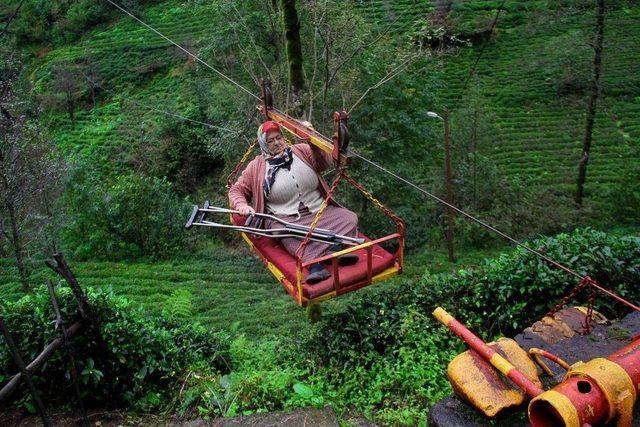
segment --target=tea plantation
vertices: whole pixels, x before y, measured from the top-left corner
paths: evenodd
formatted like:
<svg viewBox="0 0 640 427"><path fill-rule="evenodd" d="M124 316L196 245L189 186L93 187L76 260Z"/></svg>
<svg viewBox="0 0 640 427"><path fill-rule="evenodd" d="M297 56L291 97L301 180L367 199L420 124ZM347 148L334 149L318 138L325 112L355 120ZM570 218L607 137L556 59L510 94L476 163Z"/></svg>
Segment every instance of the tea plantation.
<svg viewBox="0 0 640 427"><path fill-rule="evenodd" d="M489 41L476 46L458 48L444 60L423 71L442 81L434 91L436 104L424 107L439 110L441 106L461 108L473 93L480 97L484 106L490 113L496 130L491 146L482 148L507 176L520 176L535 184L572 192L582 145L586 96L585 90L592 54L586 45L593 31L594 12L586 6L550 11L548 1L514 1L507 4ZM65 151L80 153L104 165L109 147L125 145L147 128L169 118L155 111L136 107L127 100L188 115L193 101L184 96L175 98L174 93L184 93L194 63L170 44L129 18L123 18L85 34L78 42L37 52L39 58L32 63L31 75L38 91L45 95L50 92L54 67L88 61L92 63L106 90L106 100L93 109L79 112L73 125L64 114L51 116L50 124L60 145ZM638 160L636 144L640 127L640 57L636 48L640 35L640 9L624 2L614 2L607 16L602 78L602 97L597 114L587 190L596 197L609 185L621 181L626 167ZM195 50L224 33L218 24L230 13L209 2L182 3L170 1L144 9L144 20L171 39ZM401 34L414 34L434 5L427 2L381 2L354 2L368 24L402 28ZM499 2L493 1L454 2L451 20L464 23L478 31L487 27L495 16ZM258 87L246 75L235 68L230 77L256 92ZM237 114L237 107L226 105L219 114L220 119L243 120ZM225 94L230 89L215 89L225 84L211 71L208 80L214 92ZM144 118L134 122L126 116L133 111ZM217 50L223 51L226 46L218 44ZM216 53L207 51L204 58Z"/></svg>
<svg viewBox="0 0 640 427"><path fill-rule="evenodd" d="M385 425L425 425L431 405L451 391L444 375L447 361L464 347L429 316L434 306L443 305L485 338L515 334L539 318L575 284L573 279L479 228L456 217L456 263L449 263L444 244L446 213L438 205L355 158L350 167L354 176L407 222L407 248L404 275L322 304L322 319L313 323L234 233L182 229L191 205L208 200L223 207L227 202L226 178L255 134L257 101L147 28L102 0L0 0L0 16L7 18L21 6L1 47L1 84L16 62L16 99L0 100L35 122L63 162L49 200L32 202L24 210L25 253L32 291L25 297L8 232L0 235L0 309L31 358L54 334L44 283L47 278L66 287L44 264L53 247L63 252L77 278L101 311L113 352L105 354L79 338L81 383L99 393L84 395L99 410L110 410L109 393L121 393L115 409L172 417L210 418L331 405L345 424L354 415ZM573 204L592 71L595 6L590 0L342 0L334 2L298 2L307 93L301 102L317 129L331 134L330 112L351 107L352 148L436 194L443 195L443 126L430 112L451 111L455 203L583 273L591 274L608 287L637 303L640 272L640 7L635 1L607 0L600 91L587 176L585 206ZM260 77L272 77L277 107L294 110L278 1L132 0L119 2L147 23L256 95ZM363 232L374 237L388 225L365 199L346 190L336 198L357 212ZM70 385L63 363L58 359L45 366L40 385L55 408L70 407L55 391ZM16 368L0 338L0 387ZM627 309L598 297L597 305L609 318L624 315ZM12 411L34 412L27 392L9 403ZM61 290L65 313L77 312L69 292ZM0 226L8 217L0 205Z"/></svg>

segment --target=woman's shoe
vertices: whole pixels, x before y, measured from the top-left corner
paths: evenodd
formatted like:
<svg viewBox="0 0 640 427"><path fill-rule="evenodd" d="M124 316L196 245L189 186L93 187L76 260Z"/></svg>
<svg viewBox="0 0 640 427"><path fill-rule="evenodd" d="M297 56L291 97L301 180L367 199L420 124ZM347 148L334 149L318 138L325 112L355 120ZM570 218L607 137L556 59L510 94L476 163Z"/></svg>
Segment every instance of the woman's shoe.
<svg viewBox="0 0 640 427"><path fill-rule="evenodd" d="M320 282L330 277L331 275L329 271L323 267L319 262L308 267L309 273L306 279L306 284L315 284Z"/></svg>
<svg viewBox="0 0 640 427"><path fill-rule="evenodd" d="M356 264L359 260L359 256L354 253L347 253L349 254L342 255L338 257L338 266L348 266ZM329 249L330 253L336 252L340 251L344 249L341 244L333 244ZM329 263L332 260L328 260Z"/></svg>

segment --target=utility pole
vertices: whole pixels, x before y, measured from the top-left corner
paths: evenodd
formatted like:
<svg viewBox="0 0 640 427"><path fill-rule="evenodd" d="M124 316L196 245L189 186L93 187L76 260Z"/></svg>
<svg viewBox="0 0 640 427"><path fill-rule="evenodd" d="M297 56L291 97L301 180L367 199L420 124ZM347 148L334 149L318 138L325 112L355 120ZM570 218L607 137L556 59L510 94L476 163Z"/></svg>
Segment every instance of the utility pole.
<svg viewBox="0 0 640 427"><path fill-rule="evenodd" d="M449 205L453 205L453 196L452 175L451 164L450 141L450 128L449 113L447 107L444 110L444 132L445 154L445 182L447 202ZM455 211L450 207L448 207L448 224L446 236L449 261L453 263L455 261L453 237L454 239L454 225Z"/></svg>
<svg viewBox="0 0 640 427"><path fill-rule="evenodd" d="M578 166L578 176L575 200L578 207L582 206L584 195L584 188L593 134L594 121L596 112L596 105L600 89L599 83L601 71L601 59L603 47L603 34L605 7L604 0L597 0L596 33L594 46L593 74L587 108L585 131L582 156Z"/></svg>

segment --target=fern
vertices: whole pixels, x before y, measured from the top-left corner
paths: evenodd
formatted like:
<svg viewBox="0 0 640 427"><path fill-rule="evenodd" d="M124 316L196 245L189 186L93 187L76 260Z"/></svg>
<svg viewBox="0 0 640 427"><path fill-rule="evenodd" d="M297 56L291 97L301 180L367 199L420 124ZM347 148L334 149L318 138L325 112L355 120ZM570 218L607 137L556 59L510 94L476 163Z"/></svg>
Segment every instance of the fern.
<svg viewBox="0 0 640 427"><path fill-rule="evenodd" d="M162 311L162 314L165 318L175 320L183 320L191 318L193 315L193 302L192 304L193 297L192 293L185 289L180 289L172 292L170 296L167 297L165 305Z"/></svg>

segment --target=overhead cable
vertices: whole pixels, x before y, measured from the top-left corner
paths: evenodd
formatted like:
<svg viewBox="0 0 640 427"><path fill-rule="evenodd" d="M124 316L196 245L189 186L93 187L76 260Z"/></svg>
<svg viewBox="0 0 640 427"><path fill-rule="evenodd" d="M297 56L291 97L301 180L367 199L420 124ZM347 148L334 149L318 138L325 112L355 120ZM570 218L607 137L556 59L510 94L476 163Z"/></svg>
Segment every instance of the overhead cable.
<svg viewBox="0 0 640 427"><path fill-rule="evenodd" d="M462 210L420 187L408 180L400 176L350 149L349 152L360 159L413 188L423 194L450 208L469 219L486 228L528 251L534 254L560 269L578 278L582 279L583 277L578 273L558 263L552 259L511 237L483 221Z"/></svg>

